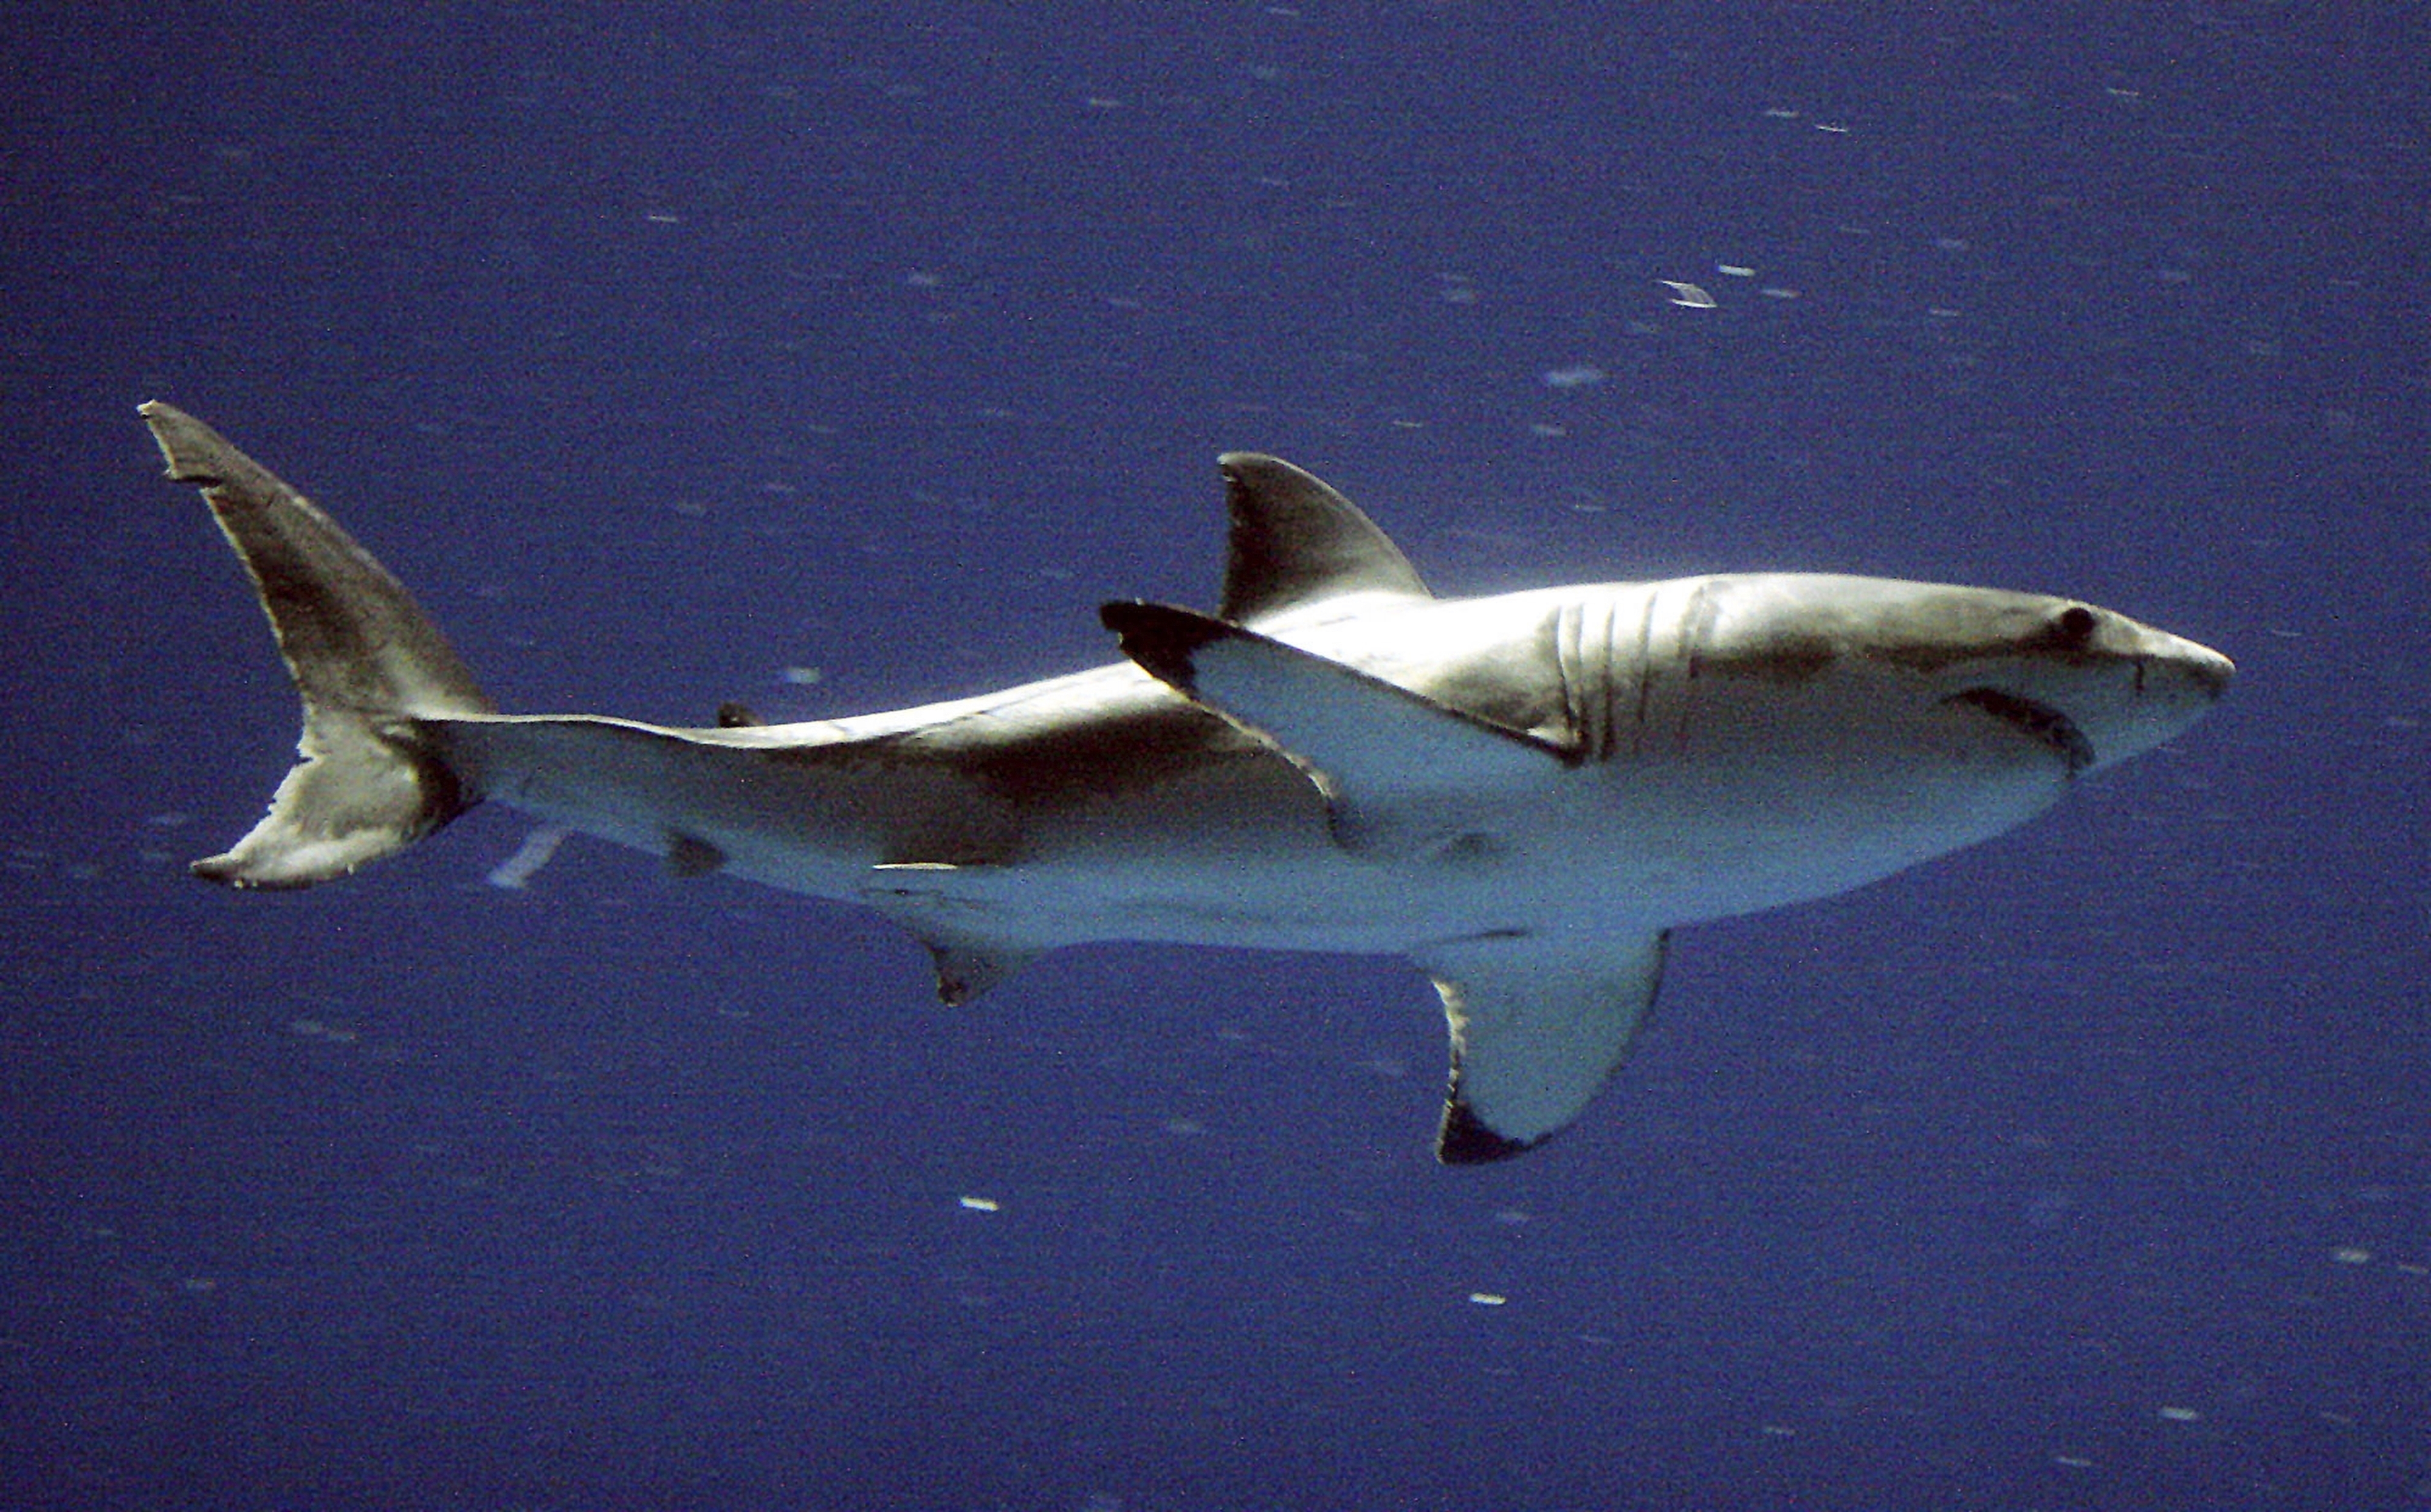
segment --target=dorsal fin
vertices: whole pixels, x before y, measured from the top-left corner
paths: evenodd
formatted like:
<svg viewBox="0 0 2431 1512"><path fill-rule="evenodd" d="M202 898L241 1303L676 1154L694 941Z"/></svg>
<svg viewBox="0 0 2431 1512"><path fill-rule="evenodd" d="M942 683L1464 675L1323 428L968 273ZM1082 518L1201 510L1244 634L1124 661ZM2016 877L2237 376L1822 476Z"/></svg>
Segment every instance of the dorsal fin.
<svg viewBox="0 0 2431 1512"><path fill-rule="evenodd" d="M1219 613L1224 620L1246 624L1329 597L1355 593L1383 593L1421 598L1433 596L1411 564L1391 540L1348 499L1315 477L1274 457L1236 451L1218 458L1227 482L1230 544Z"/></svg>

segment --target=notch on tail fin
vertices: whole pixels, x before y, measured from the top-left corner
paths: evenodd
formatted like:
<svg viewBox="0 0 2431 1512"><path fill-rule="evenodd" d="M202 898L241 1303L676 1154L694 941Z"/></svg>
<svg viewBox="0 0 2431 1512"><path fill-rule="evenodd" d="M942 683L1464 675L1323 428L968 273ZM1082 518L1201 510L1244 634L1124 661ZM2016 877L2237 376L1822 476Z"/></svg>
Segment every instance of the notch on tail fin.
<svg viewBox="0 0 2431 1512"><path fill-rule="evenodd" d="M206 426L157 400L139 407L175 479L197 484L254 582L301 700L304 718L298 762L278 787L266 816L229 851L193 863L195 874L239 887L302 887L347 874L418 839L478 801L431 746L419 719L495 713L464 664L398 581L318 508Z"/></svg>

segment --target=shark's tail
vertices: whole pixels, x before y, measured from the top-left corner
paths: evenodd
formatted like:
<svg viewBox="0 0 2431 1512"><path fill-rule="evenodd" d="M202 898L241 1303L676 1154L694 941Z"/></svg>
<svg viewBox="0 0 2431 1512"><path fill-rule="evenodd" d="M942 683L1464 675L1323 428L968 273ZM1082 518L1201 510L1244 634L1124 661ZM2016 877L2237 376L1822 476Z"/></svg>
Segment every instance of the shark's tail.
<svg viewBox="0 0 2431 1512"><path fill-rule="evenodd" d="M199 484L223 530L251 575L300 697L305 716L297 764L279 785L265 817L229 851L193 863L194 873L238 887L301 887L347 874L428 834L478 800L431 744L422 719L495 714L469 671L398 581L319 509L202 423L157 400L140 407L175 479Z"/></svg>

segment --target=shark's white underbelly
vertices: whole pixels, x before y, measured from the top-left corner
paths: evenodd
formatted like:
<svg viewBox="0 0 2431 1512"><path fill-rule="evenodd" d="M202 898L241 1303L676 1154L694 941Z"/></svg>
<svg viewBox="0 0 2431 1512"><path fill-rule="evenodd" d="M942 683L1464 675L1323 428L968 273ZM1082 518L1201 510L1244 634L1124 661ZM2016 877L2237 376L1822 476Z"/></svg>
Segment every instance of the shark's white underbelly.
<svg viewBox="0 0 2431 1512"><path fill-rule="evenodd" d="M1710 760L1616 762L1551 798L1535 794L1503 811L1473 807L1417 840L1417 852L1381 859L1344 848L1315 783L1278 756L1233 762L1158 785L1021 815L1013 830L990 833L986 804L964 800L961 818L936 818L968 796L943 778L921 814L938 832L924 845L828 772L767 766L757 751L604 721L515 720L454 727L459 757L474 752L488 796L547 820L722 874L1038 949L1119 939L1290 949L1400 954L1428 944L1551 928L1656 930L1831 896L2016 826L2058 797L2064 782L2044 765L2022 765L2002 781L1978 771L1851 771L1831 781L1809 764L1720 773ZM881 781L899 798L908 779L893 769Z"/></svg>

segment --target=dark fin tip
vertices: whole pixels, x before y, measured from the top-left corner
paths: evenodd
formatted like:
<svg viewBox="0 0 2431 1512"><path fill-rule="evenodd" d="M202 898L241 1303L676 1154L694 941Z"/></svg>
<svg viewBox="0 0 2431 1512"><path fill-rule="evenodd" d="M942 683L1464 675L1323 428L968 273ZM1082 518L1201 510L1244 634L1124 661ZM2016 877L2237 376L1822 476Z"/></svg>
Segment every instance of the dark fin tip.
<svg viewBox="0 0 2431 1512"><path fill-rule="evenodd" d="M671 874L679 879L691 879L714 873L725 865L728 858L716 846L692 835L678 833L669 836L666 862Z"/></svg>
<svg viewBox="0 0 2431 1512"><path fill-rule="evenodd" d="M1200 647L1236 632L1228 623L1189 611L1139 600L1107 602L1100 607L1100 622L1117 636L1122 652L1153 676L1187 694L1195 690L1194 658Z"/></svg>
<svg viewBox="0 0 2431 1512"><path fill-rule="evenodd" d="M762 727L767 722L748 706L739 701L729 700L719 704L715 714L716 727L724 729Z"/></svg>
<svg viewBox="0 0 2431 1512"><path fill-rule="evenodd" d="M972 1000L986 984L977 980L952 951L931 947L937 1000L947 1008L959 1008Z"/></svg>
<svg viewBox="0 0 2431 1512"><path fill-rule="evenodd" d="M1531 1150L1543 1141L1515 1140L1497 1133L1479 1120L1465 1101L1454 1099L1446 1104L1436 1148L1437 1158L1444 1165L1480 1165L1507 1159Z"/></svg>

